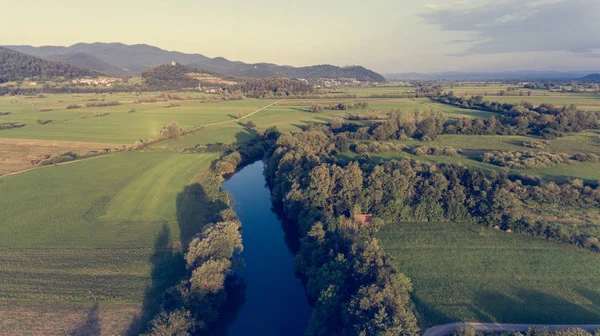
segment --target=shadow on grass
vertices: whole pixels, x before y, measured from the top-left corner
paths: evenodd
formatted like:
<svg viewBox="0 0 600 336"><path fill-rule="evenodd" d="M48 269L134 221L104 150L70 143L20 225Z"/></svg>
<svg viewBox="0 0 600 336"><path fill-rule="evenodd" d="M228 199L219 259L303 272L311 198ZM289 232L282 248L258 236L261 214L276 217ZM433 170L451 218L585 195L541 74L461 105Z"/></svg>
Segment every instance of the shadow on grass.
<svg viewBox="0 0 600 336"><path fill-rule="evenodd" d="M166 222L155 239L153 252L150 258L152 266L150 286L146 289L142 306L142 310L131 322L126 335L138 335L145 330L148 324L156 314L160 313L160 300L162 295L168 288L177 284L186 273L185 264L181 248L175 247L170 244L172 239L170 230Z"/></svg>
<svg viewBox="0 0 600 336"><path fill-rule="evenodd" d="M591 310L587 307L570 302L563 298L535 290L519 289L511 296L501 293L489 291L480 292L476 295L475 306L479 309L481 314L489 316L488 320L483 322L521 323L544 324L589 324L600 323L600 313L596 311ZM597 298L594 294L592 297Z"/></svg>
<svg viewBox="0 0 600 336"><path fill-rule="evenodd" d="M182 192L177 195L177 205L178 213L177 215L180 234L179 238L183 246L183 251L187 250L189 244L195 235L201 231L206 224L214 222L219 219L219 212L227 208L227 204L219 199L218 191L220 187L217 180L206 179L205 184L213 183L209 187L214 190L215 195L209 195L204 186L198 183L196 183L186 186Z"/></svg>
<svg viewBox="0 0 600 336"><path fill-rule="evenodd" d="M93 306L90 310L85 320L81 322L78 326L69 333L69 335L74 336L101 336L101 328L99 318L98 306L98 302L96 301Z"/></svg>
<svg viewBox="0 0 600 336"><path fill-rule="evenodd" d="M446 315L433 307L433 305L427 303L422 300L416 296L412 294L412 298L418 313L417 315L420 320L418 325L423 329L436 325L439 325L454 322L456 322Z"/></svg>
<svg viewBox="0 0 600 336"><path fill-rule="evenodd" d="M236 139L236 143L239 144L247 142L254 139L258 136L258 132L254 129L250 129L246 128L244 130L237 133L236 133L235 137ZM245 124L239 123L239 125L244 126L245 126Z"/></svg>

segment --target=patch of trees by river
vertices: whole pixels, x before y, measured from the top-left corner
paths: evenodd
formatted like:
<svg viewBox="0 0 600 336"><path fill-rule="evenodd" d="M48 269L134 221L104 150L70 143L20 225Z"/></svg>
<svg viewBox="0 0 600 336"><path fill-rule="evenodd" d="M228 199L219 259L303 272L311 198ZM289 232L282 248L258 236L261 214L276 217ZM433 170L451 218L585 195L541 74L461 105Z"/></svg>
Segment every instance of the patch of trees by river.
<svg viewBox="0 0 600 336"><path fill-rule="evenodd" d="M198 181L187 189L182 207L190 210L180 210L179 221L183 223L184 236L192 236L188 241L182 241L185 264L185 273L178 283L164 292L161 299L160 312L153 318L148 327L149 335L202 335L210 333L221 318L231 318L221 315L228 298L228 289L236 287L235 280L232 276L237 254L243 249L240 231L241 223L230 206L228 194L220 188L224 175L234 173L238 167L263 157L266 150L272 146L279 134L275 129L270 129L256 139L251 141L224 155L213 163L211 169Z"/></svg>
<svg viewBox="0 0 600 336"><path fill-rule="evenodd" d="M490 227L494 226L576 245L600 252L600 233L593 229L586 231L566 225L548 222L530 214L523 205L538 207L555 206L591 209L600 208L600 187L586 186L580 180L562 184L524 178L509 178L506 172L491 172L487 174L458 165L421 163L408 160L394 161L377 164L366 158L347 162L336 155L341 149L337 137L329 127L317 127L296 135L287 133L280 136L275 149L270 153L266 172L274 200L279 201L287 217L295 220L302 237L300 250L297 255L297 269L306 279L307 294L316 304L308 331L308 335L410 335L418 332L409 293L411 289L410 280L393 268L373 233L386 222L417 221L452 221L471 222ZM372 213L377 218L367 227L353 221L354 215L359 213Z"/></svg>

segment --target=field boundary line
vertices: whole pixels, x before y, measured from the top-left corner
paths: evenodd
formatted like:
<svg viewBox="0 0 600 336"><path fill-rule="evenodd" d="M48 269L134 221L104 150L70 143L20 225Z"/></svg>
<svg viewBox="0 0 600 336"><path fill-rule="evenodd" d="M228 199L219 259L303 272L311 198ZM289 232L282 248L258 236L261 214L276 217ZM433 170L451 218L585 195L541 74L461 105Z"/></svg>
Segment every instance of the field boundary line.
<svg viewBox="0 0 600 336"><path fill-rule="evenodd" d="M42 166L38 166L31 168L23 170L0 175L0 179L4 178L4 177L16 175L30 171L46 168L74 163L88 160L95 159L107 156L111 154L117 154L115 153L108 153L104 155L102 155L94 156L86 158L78 159L71 161L54 164L50 165Z"/></svg>
<svg viewBox="0 0 600 336"><path fill-rule="evenodd" d="M477 331L490 332L521 332L526 331L531 328L540 329L561 329L561 330L573 328L579 328L588 331L593 331L600 330L600 324L573 324L569 325L565 324L515 324L493 323L470 323L461 322L457 323L453 323L442 325L433 326L425 330L422 336L445 336L455 332L461 328L472 328Z"/></svg>
<svg viewBox="0 0 600 336"><path fill-rule="evenodd" d="M201 129L205 127L207 127L219 125L236 122L247 118L255 114L275 105L279 103L284 100L278 100L278 101L263 107L250 113L249 114L239 118L215 123L205 124L200 125L192 128L190 132L191 133Z"/></svg>

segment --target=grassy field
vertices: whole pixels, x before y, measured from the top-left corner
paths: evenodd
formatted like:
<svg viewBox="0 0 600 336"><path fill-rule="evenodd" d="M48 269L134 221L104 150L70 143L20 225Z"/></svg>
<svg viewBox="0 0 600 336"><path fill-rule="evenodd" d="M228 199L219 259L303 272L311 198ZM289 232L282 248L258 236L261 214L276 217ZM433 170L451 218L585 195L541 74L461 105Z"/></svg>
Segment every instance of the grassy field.
<svg viewBox="0 0 600 336"><path fill-rule="evenodd" d="M120 334L137 314L141 314L154 303L167 278L174 278L164 263L180 252L177 242L184 239L181 218L181 210L188 185L195 175L208 167L217 154L123 153L58 166L39 169L0 179L0 201L2 208L0 216L0 329L33 332L40 321L28 321L27 316L48 316L59 334L66 334L79 322L84 323L88 312L96 315L97 323L109 329L102 332L108 334ZM54 316L55 312L64 312L64 324Z"/></svg>
<svg viewBox="0 0 600 336"><path fill-rule="evenodd" d="M51 95L46 98L0 97L0 112L11 112L11 114L0 116L0 123L9 122L25 123L25 127L1 131L0 138L11 138L115 143L122 144L133 144L136 140L147 139L157 136L163 127L171 121L175 121L184 128L190 128L199 125L235 119L239 113L243 116L275 101L250 99L239 101L217 102L204 102L196 100L173 101L178 107L164 108L170 104L166 102L137 104L132 103L138 96L128 95ZM108 101L118 101L126 103L118 106L65 109L69 105L85 105L91 99L104 99ZM105 116L94 118L94 114L110 113ZM37 119L50 122L43 125L37 123ZM48 112L39 112L44 109L53 109ZM135 112L129 112L133 108Z"/></svg>
<svg viewBox="0 0 600 336"><path fill-rule="evenodd" d="M493 230L465 224L447 223L399 223L387 225L378 235L386 251L392 256L397 267L412 280L414 287L414 300L425 327L454 321L520 323L600 323L600 258L598 254L571 246Z"/></svg>

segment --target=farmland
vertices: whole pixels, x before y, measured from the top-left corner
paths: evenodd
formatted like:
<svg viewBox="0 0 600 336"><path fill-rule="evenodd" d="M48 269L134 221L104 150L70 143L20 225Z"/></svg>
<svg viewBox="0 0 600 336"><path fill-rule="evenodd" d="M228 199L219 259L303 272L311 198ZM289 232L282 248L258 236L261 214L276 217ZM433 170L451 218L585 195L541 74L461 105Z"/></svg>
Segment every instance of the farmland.
<svg viewBox="0 0 600 336"><path fill-rule="evenodd" d="M0 123L24 123L24 127L0 131L0 174L33 169L19 174L0 178L0 223L0 318L0 328L19 331L48 329L68 334L93 317L105 333L120 334L140 315L148 315L150 307L157 307L161 292L180 276L182 247L198 228L216 209L205 203L190 215L182 204L191 184L200 181L212 161L224 153L191 154L186 150L201 144L243 144L271 126L281 131L299 133L309 124L328 124L332 119L371 114L385 117L389 111L398 111L404 120L417 120L434 114L446 118L490 118L495 113L442 104L427 98L369 98L373 95L404 95L417 88L410 86L361 88L342 88L339 93L321 93L321 98L291 99L252 99L217 101L218 96L196 93L51 94L40 96L0 97L0 117ZM387 252L394 258L397 268L413 280L415 303L425 326L452 321L550 322L557 315L563 323L600 322L598 258L594 253L571 246L461 224L411 223L387 225L379 236ZM437 163L461 164L486 172L502 168L479 160L483 151L523 151L525 143L546 141L543 152L600 155L600 133L595 129L547 140L533 136L470 135L442 134L430 142L412 139L380 141L408 147L403 150L367 153L374 162L404 159ZM525 170L510 169L510 174L527 174L558 182L580 179L592 184L600 180L600 163L588 162ZM584 232L598 233L597 225L587 225L598 216L597 208L575 209L550 206L541 207L524 205L525 210L553 222L566 223ZM598 99L588 94L535 93L530 97L487 96L489 100L560 104L580 103L582 107L600 110ZM39 168L30 161L70 151L82 154L121 147L119 152L58 166ZM131 150L135 140L157 138L164 126L174 120L183 130L197 127L197 131L155 143L143 149ZM413 155L412 150L421 146L460 148L457 156ZM455 92L474 94L480 90L500 90L506 88L492 83L489 87L456 87ZM326 109L331 105L360 103L367 102L367 108L343 110ZM358 98L331 98L332 94L354 94ZM318 114L310 111L314 104L327 108ZM338 153L345 158L358 158L357 152ZM120 104L112 106L85 107L114 101ZM238 119L256 111L261 111L243 120ZM42 316L32 325L31 316ZM245 127L251 120L257 127ZM170 261L173 267L163 267Z"/></svg>
<svg viewBox="0 0 600 336"><path fill-rule="evenodd" d="M424 326L429 326L457 321L519 323L552 323L563 324L586 323L600 323L600 291L600 259L597 254L570 246L470 225L453 223L397 223L386 226L379 235L385 250L394 258L394 262L412 281L414 288L413 296Z"/></svg>
<svg viewBox="0 0 600 336"><path fill-rule="evenodd" d="M89 142L102 142L132 145L136 140L147 139L157 136L162 128L171 121L175 121L184 128L190 128L196 126L235 119L238 113L243 116L269 104L274 101L249 100L226 102L205 102L201 100L177 101L175 105L179 106L167 108L169 102L144 103L140 104L131 103L137 99L144 99L123 95L111 95L104 97L93 95L53 95L46 98L20 98L4 97L0 98L0 112L11 112L11 114L0 117L0 122L12 122L25 123L25 127L3 132L0 137L11 138ZM87 107L67 109L69 105L85 106L86 102L96 99L123 102L123 105L103 107ZM50 122L42 125L37 123L37 119ZM105 116L94 117L105 113L109 113ZM40 110L52 110L45 112Z"/></svg>
<svg viewBox="0 0 600 336"><path fill-rule="evenodd" d="M216 155L209 154L130 153L121 153L60 166L26 172L18 175L5 177L0 180L0 202L4 205L0 216L0 249L1 267L0 294L0 329L33 332L38 329L27 320L32 316L46 316L49 324L44 326L44 320L37 321L46 332L67 333L79 324L84 324L88 313L95 314L104 332L111 334L122 333L135 316L154 304L157 297L146 297L149 292L163 290L176 269L156 269L164 262L180 253L177 242L182 239L178 214L186 187L195 175L205 170ZM56 313L66 317L57 319Z"/></svg>

